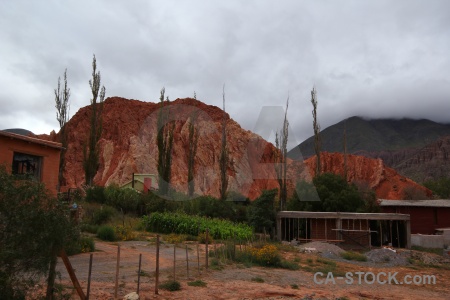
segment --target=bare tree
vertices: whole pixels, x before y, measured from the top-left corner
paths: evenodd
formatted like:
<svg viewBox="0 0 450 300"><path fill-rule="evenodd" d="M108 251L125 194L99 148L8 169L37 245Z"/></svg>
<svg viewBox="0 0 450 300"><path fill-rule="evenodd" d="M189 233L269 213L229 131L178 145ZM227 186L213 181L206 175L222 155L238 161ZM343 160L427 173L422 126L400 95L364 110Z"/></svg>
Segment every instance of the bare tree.
<svg viewBox="0 0 450 300"><path fill-rule="evenodd" d="M197 150L199 134L198 130L195 125L198 115L196 110L192 115L189 121L188 129L189 133L188 140L188 153L187 157L188 165L188 179L187 177L188 185L188 193L189 197L193 197L195 185L194 180L194 168L195 158Z"/></svg>
<svg viewBox="0 0 450 300"><path fill-rule="evenodd" d="M314 86L311 92L311 102L313 106L313 110L312 112L313 118L314 140L314 147L316 155L316 176L321 174L321 162L320 157L321 147L320 130L320 126L317 119L317 103L318 105L316 94L316 90Z"/></svg>
<svg viewBox="0 0 450 300"><path fill-rule="evenodd" d="M66 126L65 126L69 118L69 111L70 107L69 103L70 93L70 88L68 88L67 77L67 69L65 69L64 76L64 87L65 88L61 89L61 79L62 78L58 77L58 82L57 89L54 90L55 98L55 108L57 109L56 116L58 122L60 126L60 141L63 147L61 151L60 157L60 161L58 179L58 193L62 185L64 185L64 180L63 173L65 166L65 155L67 148L68 142L67 138L68 134Z"/></svg>
<svg viewBox="0 0 450 300"><path fill-rule="evenodd" d="M286 208L287 194L287 186L286 182L287 172L287 151L288 135L288 131L289 123L287 119L287 114L289 102L289 96L287 97L286 107L285 114L282 128L279 133L277 131L275 141L277 150L275 153L275 169L277 176L278 183L280 188L279 194L280 206L280 210L284 210Z"/></svg>
<svg viewBox="0 0 450 300"><path fill-rule="evenodd" d="M159 190L160 194L164 195L168 195L171 176L172 151L173 143L173 134L175 126L175 121L169 122L169 116L170 112L166 106L165 107L165 102L169 100L164 101L165 89L164 86L160 92L160 105L157 123L157 136L158 156Z"/></svg>
<svg viewBox="0 0 450 300"><path fill-rule="evenodd" d="M83 162L85 174L86 185L92 186L94 177L99 167L99 155L98 142L100 139L102 132L102 120L103 104L106 90L103 85L100 90L101 80L100 71L97 71L96 58L94 54L92 65L93 70L92 73L92 78L89 83L91 89L92 97L90 101L91 105L90 127L89 136L87 143L84 147L84 158Z"/></svg>
<svg viewBox="0 0 450 300"><path fill-rule="evenodd" d="M222 132L222 139L220 159L219 161L220 167L220 173L221 177L220 186L220 199L225 200L227 195L228 181L227 169L229 162L229 154L227 146L226 131L226 123L225 100L225 92L224 90L225 86L223 86L223 109Z"/></svg>
<svg viewBox="0 0 450 300"><path fill-rule="evenodd" d="M347 136L346 125L346 121L344 121L344 132L343 139L344 157L344 176L345 180L347 180L348 172L348 168L347 151Z"/></svg>

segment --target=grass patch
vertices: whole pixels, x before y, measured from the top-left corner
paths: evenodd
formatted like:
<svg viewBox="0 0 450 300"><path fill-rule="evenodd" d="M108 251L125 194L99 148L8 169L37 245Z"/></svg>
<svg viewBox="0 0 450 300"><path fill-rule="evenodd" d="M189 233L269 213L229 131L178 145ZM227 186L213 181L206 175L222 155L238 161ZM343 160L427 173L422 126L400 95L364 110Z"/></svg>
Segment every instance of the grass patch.
<svg viewBox="0 0 450 300"><path fill-rule="evenodd" d="M299 289L299 286L296 284L292 284L290 285L292 289Z"/></svg>
<svg viewBox="0 0 450 300"><path fill-rule="evenodd" d="M343 258L347 260L357 261L361 261L363 262L367 261L367 257L363 254L357 252L349 251L345 251L347 252L343 252L339 255Z"/></svg>
<svg viewBox="0 0 450 300"><path fill-rule="evenodd" d="M251 278L251 281L261 283L265 282L264 281L264 279L258 276L256 277Z"/></svg>
<svg viewBox="0 0 450 300"><path fill-rule="evenodd" d="M152 277L152 275L148 272L144 270L141 270L140 272L140 276L143 277Z"/></svg>
<svg viewBox="0 0 450 300"><path fill-rule="evenodd" d="M180 244L187 240L187 235L182 234L178 234L172 233L164 237L164 241L170 244Z"/></svg>
<svg viewBox="0 0 450 300"><path fill-rule="evenodd" d="M281 260L280 264L279 262L279 267L284 269L293 270L298 270L300 269L300 265L299 267L298 263L285 260Z"/></svg>
<svg viewBox="0 0 450 300"><path fill-rule="evenodd" d="M190 286L201 287L206 287L207 285L207 283L201 280L196 280L194 281L186 283Z"/></svg>
<svg viewBox="0 0 450 300"><path fill-rule="evenodd" d="M443 254L443 249L441 248L429 248L418 246L412 246L411 249L414 250L422 252L425 252L435 254L442 256Z"/></svg>
<svg viewBox="0 0 450 300"><path fill-rule="evenodd" d="M224 269L223 265L222 265L218 259L214 258L212 260L211 258L210 265L210 269L216 270L219 271Z"/></svg>
<svg viewBox="0 0 450 300"><path fill-rule="evenodd" d="M170 280L160 284L159 287L161 289L169 291L177 291L181 290L181 286L179 282L174 280Z"/></svg>
<svg viewBox="0 0 450 300"><path fill-rule="evenodd" d="M339 269L336 263L333 261L321 258L317 258L314 263L313 259L308 259L306 265L302 265L300 268L305 271L313 273L320 272L324 274L325 277L330 271L335 277L340 276L345 276L345 272Z"/></svg>
<svg viewBox="0 0 450 300"><path fill-rule="evenodd" d="M97 237L105 241L114 241L116 240L116 236L114 228L111 226L105 225L101 225L103 226L100 226L97 232Z"/></svg>

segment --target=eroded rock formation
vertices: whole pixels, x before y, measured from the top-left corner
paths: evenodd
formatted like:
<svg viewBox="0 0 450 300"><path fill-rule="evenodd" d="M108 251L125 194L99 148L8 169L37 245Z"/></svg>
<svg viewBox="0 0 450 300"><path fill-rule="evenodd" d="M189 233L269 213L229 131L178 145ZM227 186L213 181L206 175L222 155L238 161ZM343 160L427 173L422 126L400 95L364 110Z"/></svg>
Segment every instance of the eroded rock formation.
<svg viewBox="0 0 450 300"><path fill-rule="evenodd" d="M157 173L157 162L158 150L156 144L156 127L159 104L114 97L105 100L103 114L103 132L100 141L100 167L94 179L97 185L122 184L132 179L132 173ZM171 119L176 123L174 137L172 172L172 185L174 189L183 192L187 192L187 167L188 125L191 121L194 113L198 115L196 125L199 130L198 150L195 160L195 193L219 196L219 160L221 144L221 131L223 112L220 108L208 105L194 99L186 98L169 102ZM275 147L256 134L243 129L226 114L228 143L230 158L228 173L229 177L229 188L253 199L260 195L261 191L278 187L273 163ZM411 186L424 189L410 180L397 174L394 170L388 168L379 160L350 155L348 161L348 180L353 181L368 181L371 187L375 189L379 198L392 199L401 199L404 187ZM79 110L66 125L69 133L66 157L66 166L64 174L67 187L78 187L84 184L83 157L84 146L89 134L89 123L90 107L86 106ZM290 180L288 188L292 194L295 182L302 179L311 180L314 170L315 159L313 157L303 162L289 160L288 172ZM343 174L343 154L323 153L323 172L331 172ZM58 135L53 133L44 138L58 140Z"/></svg>

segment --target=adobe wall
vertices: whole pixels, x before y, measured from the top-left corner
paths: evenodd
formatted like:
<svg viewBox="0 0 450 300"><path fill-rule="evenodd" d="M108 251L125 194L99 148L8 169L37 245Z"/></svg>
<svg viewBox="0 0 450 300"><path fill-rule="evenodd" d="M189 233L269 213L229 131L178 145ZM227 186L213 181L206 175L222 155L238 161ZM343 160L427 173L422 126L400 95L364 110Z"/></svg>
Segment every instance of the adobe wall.
<svg viewBox="0 0 450 300"><path fill-rule="evenodd" d="M18 152L42 157L41 182L43 182L48 190L54 195L57 195L58 174L59 170L60 154L60 149L39 144L18 139L6 137L7 136L0 136L0 164L4 164L10 172L12 164L14 152Z"/></svg>

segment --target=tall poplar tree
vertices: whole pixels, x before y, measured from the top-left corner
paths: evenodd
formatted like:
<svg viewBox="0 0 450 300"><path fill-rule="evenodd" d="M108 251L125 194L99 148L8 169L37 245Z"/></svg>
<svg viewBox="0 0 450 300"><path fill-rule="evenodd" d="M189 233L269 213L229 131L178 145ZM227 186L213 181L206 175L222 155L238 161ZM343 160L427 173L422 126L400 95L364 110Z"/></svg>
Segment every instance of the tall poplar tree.
<svg viewBox="0 0 450 300"><path fill-rule="evenodd" d="M188 155L187 159L188 163L188 179L187 177L188 185L188 193L189 197L193 197L195 187L194 176L194 168L195 158L197 151L198 142L199 134L198 129L194 126L197 119L197 112L194 112L191 117L189 121L188 129L189 133L188 140Z"/></svg>
<svg viewBox="0 0 450 300"><path fill-rule="evenodd" d="M86 185L91 186L93 185L93 179L99 167L99 155L98 142L100 139L102 132L102 118L103 106L106 90L103 85L100 89L101 79L100 71L97 71L96 58L94 54L92 65L93 70L92 73L92 79L89 80L89 84L91 89L92 97L90 101L90 107L91 109L89 135L87 143L84 146L84 158L83 163L85 174L85 179Z"/></svg>
<svg viewBox="0 0 450 300"><path fill-rule="evenodd" d="M64 76L64 87L65 88L61 89L61 79L62 78L58 77L58 82L57 89L54 90L55 98L55 108L57 109L56 116L58 122L60 126L60 141L63 147L61 151L58 178L58 193L62 185L64 185L64 180L63 173L65 166L65 155L67 150L68 140L68 134L66 124L69 118L69 110L70 106L69 104L70 92L70 88L68 88L67 77L67 69L65 69Z"/></svg>
<svg viewBox="0 0 450 300"><path fill-rule="evenodd" d="M287 186L286 182L287 172L287 160L286 162L287 154L288 132L289 123L287 119L287 114L289 102L289 96L287 97L286 107L285 114L282 128L279 133L277 131L276 134L275 143L278 150L275 154L275 169L277 176L278 183L280 188L279 196L280 206L280 210L285 210L286 206L287 196Z"/></svg>
<svg viewBox="0 0 450 300"><path fill-rule="evenodd" d="M220 195L220 199L225 200L227 195L228 181L227 169L229 162L229 154L227 146L226 129L226 123L225 100L225 92L223 86L223 108L222 131L222 137L221 150L219 162L220 168L220 189L219 187Z"/></svg>
<svg viewBox="0 0 450 300"><path fill-rule="evenodd" d="M159 181L158 183L160 195L168 195L171 176L172 151L173 143L173 134L175 126L175 121L169 121L170 110L165 106L165 102L168 102L168 96L166 101L164 101L165 89L163 86L160 93L160 106L158 115L157 126L157 135L158 157L158 165Z"/></svg>
<svg viewBox="0 0 450 300"><path fill-rule="evenodd" d="M316 176L321 174L321 161L320 156L321 148L320 127L320 126L317 119L317 106L318 104L316 94L316 90L314 86L311 92L311 102L313 106L313 110L312 112L313 118L314 140L314 147L316 155Z"/></svg>

